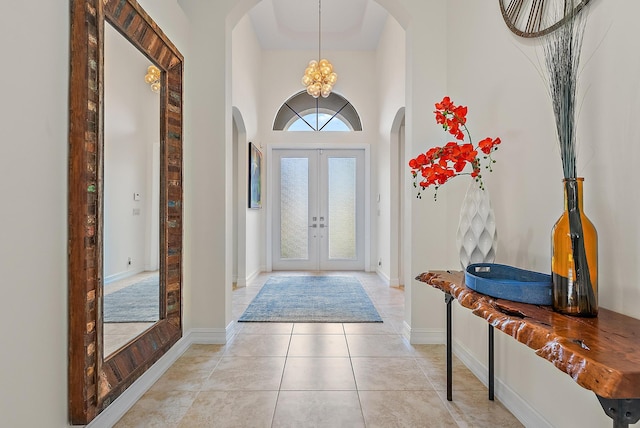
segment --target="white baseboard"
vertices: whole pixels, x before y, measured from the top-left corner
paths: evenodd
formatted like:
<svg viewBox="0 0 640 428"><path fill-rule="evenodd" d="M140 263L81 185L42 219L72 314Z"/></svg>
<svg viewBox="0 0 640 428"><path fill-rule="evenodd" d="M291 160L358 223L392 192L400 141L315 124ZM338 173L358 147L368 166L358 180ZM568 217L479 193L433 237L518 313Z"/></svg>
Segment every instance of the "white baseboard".
<svg viewBox="0 0 640 428"><path fill-rule="evenodd" d="M236 277L235 283L237 288L242 288L247 286L247 282L246 278L244 278Z"/></svg>
<svg viewBox="0 0 640 428"><path fill-rule="evenodd" d="M388 286L390 285L390 280L386 273L379 269L376 269L376 273L381 280Z"/></svg>
<svg viewBox="0 0 640 428"><path fill-rule="evenodd" d="M258 270L253 272L252 274L247 277L246 282L248 284L258 277L263 270L262 269L258 269Z"/></svg>
<svg viewBox="0 0 640 428"><path fill-rule="evenodd" d="M379 269L376 269L376 272L379 277L385 284L386 285L392 287L397 287L401 284L399 278L391 278L383 271Z"/></svg>
<svg viewBox="0 0 640 428"><path fill-rule="evenodd" d="M194 328L187 333L186 337L188 337L190 341L190 344L225 344L227 341L227 330L219 328Z"/></svg>
<svg viewBox="0 0 640 428"><path fill-rule="evenodd" d="M405 328L408 328L408 338L411 344L441 344L445 343L446 339L445 333L442 329L424 328L410 328L407 324Z"/></svg>
<svg viewBox="0 0 640 428"><path fill-rule="evenodd" d="M540 413L533 408L518 394L500 379L497 376L494 380L494 396L526 427L554 428ZM453 352L478 379L486 386L488 386L488 368L472 355L466 347L458 341L454 340L453 347Z"/></svg>
<svg viewBox="0 0 640 428"><path fill-rule="evenodd" d="M245 287L253 281L260 273L264 271L265 270L259 269L258 270L249 275L244 278L237 278L236 282L236 286L239 287Z"/></svg>
<svg viewBox="0 0 640 428"><path fill-rule="evenodd" d="M235 281L236 287L241 288L246 287L247 283L246 278L236 277Z"/></svg>

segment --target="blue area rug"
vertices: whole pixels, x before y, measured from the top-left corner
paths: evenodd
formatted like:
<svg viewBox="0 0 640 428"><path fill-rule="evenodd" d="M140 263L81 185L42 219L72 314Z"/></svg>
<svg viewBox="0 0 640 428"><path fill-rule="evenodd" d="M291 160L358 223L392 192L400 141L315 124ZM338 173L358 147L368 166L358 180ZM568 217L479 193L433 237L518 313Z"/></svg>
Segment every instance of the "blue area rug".
<svg viewBox="0 0 640 428"><path fill-rule="evenodd" d="M238 322L293 322L304 323L315 322L338 323L353 323L382 322L381 318L360 282L355 277L343 276L277 276L268 280L240 318Z"/></svg>
<svg viewBox="0 0 640 428"><path fill-rule="evenodd" d="M146 279L104 296L103 309L103 322L108 323L137 322L151 322L158 321L159 317L159 280L157 275Z"/></svg>

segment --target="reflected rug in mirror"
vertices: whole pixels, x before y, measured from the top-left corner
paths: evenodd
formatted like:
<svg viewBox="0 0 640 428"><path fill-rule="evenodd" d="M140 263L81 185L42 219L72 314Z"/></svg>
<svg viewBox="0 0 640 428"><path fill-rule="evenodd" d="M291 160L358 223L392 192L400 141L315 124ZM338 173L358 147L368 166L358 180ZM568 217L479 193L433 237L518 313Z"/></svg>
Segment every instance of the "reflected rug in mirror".
<svg viewBox="0 0 640 428"><path fill-rule="evenodd" d="M357 278L349 276L301 276L277 276L269 278L262 288L238 320L240 322L288 322L307 323L314 322L337 323L355 323L382 322L381 318L363 287Z"/></svg>
<svg viewBox="0 0 640 428"><path fill-rule="evenodd" d="M103 302L103 323L109 323L140 322L151 322L158 321L159 317L159 280L157 275L155 275L113 292L105 294Z"/></svg>

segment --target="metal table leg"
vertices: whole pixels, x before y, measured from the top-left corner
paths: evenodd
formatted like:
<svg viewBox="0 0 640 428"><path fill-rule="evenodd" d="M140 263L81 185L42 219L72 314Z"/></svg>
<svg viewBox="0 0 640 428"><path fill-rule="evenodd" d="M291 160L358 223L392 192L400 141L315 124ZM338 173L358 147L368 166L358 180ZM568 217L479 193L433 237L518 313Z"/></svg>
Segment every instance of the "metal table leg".
<svg viewBox="0 0 640 428"><path fill-rule="evenodd" d="M494 400L494 327L489 323L488 334L488 353L489 351L488 360L488 386L489 394L488 396L489 400Z"/></svg>
<svg viewBox="0 0 640 428"><path fill-rule="evenodd" d="M453 300L453 296L445 292L445 298L447 315L446 338L446 354L447 376L447 400L452 402L452 310L451 303Z"/></svg>
<svg viewBox="0 0 640 428"><path fill-rule="evenodd" d="M634 424L640 420L640 398L632 399L608 399L597 395L598 398L606 414L613 419L613 428L628 428L630 424Z"/></svg>

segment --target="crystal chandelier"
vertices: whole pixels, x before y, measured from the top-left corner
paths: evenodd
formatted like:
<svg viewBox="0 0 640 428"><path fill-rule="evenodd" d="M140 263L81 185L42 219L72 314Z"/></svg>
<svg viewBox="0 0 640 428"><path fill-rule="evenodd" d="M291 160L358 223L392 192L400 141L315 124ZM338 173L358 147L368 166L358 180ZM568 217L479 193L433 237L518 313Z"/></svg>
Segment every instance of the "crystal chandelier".
<svg viewBox="0 0 640 428"><path fill-rule="evenodd" d="M337 79L337 75L333 70L332 64L326 59L321 59L321 0L318 0L318 60L311 60L308 65L302 78L302 83L306 88L308 94L317 99L320 95L325 98L329 96Z"/></svg>
<svg viewBox="0 0 640 428"><path fill-rule="evenodd" d="M149 84L152 91L158 93L161 87L160 82L161 71L154 65L150 65L147 70L147 74L145 76L145 82Z"/></svg>

